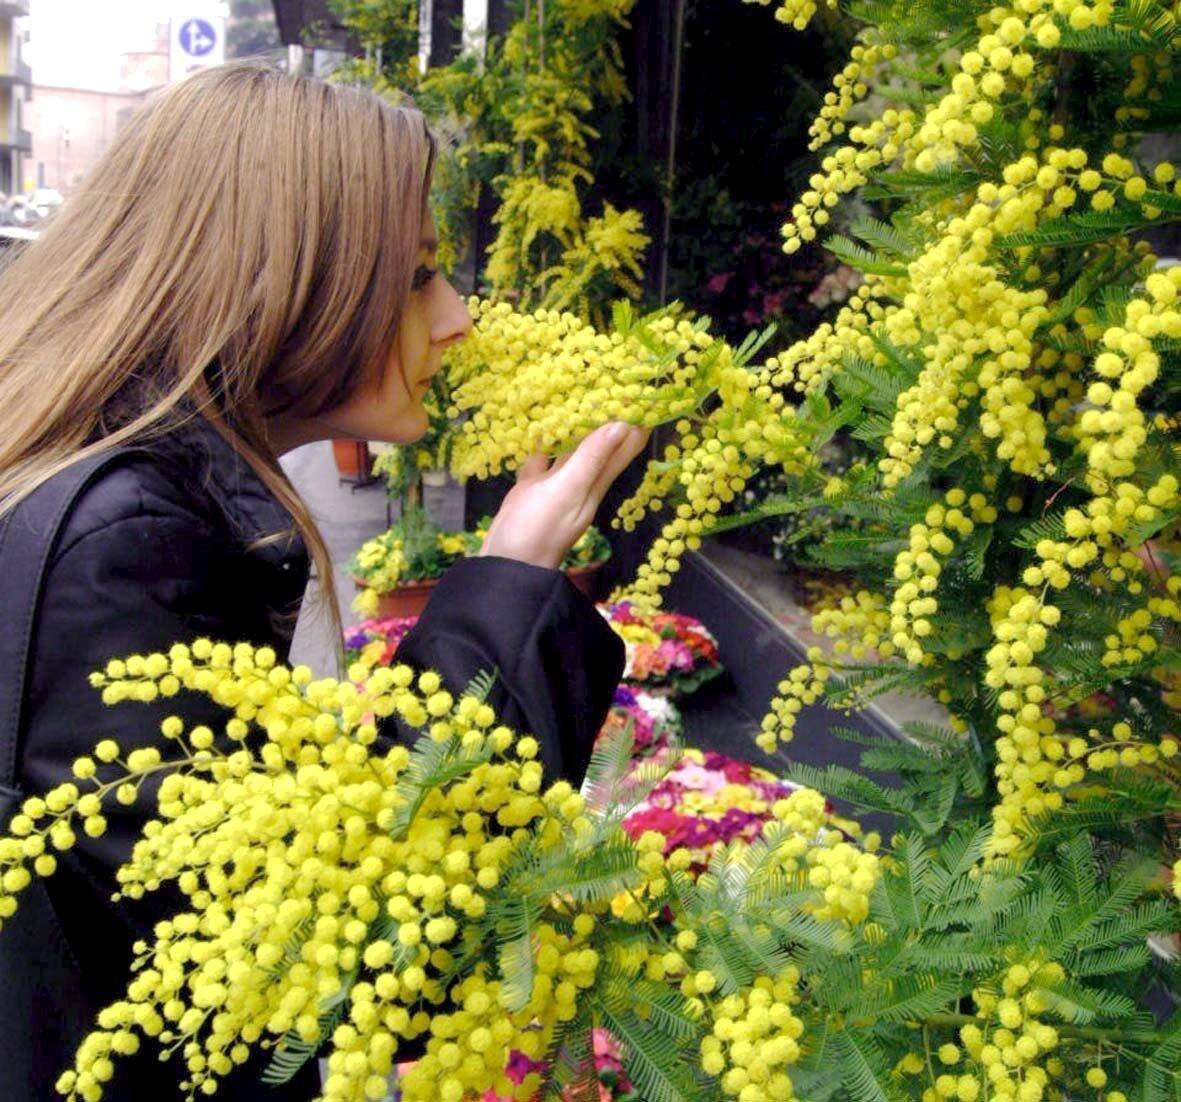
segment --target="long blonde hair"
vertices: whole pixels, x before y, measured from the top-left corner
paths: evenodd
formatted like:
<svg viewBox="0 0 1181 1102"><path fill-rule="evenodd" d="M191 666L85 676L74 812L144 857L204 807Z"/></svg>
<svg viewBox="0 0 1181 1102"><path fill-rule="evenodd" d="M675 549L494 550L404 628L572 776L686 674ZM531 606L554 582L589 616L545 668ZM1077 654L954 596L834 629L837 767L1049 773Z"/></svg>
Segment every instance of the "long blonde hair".
<svg viewBox="0 0 1181 1102"><path fill-rule="evenodd" d="M97 450L160 434L197 412L209 420L289 511L312 556L335 628L341 623L329 553L308 511L269 447L264 418L282 411L311 417L339 405L370 372L382 371L412 282L436 150L419 111L389 104L368 91L288 74L254 61L197 73L162 92L129 123L42 235L0 274L0 514L70 463Z"/></svg>

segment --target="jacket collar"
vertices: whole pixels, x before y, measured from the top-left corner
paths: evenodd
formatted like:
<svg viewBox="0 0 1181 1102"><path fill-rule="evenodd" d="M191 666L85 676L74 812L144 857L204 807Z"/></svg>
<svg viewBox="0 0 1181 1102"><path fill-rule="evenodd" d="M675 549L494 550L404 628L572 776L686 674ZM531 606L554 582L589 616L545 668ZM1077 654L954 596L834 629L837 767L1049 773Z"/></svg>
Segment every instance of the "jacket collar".
<svg viewBox="0 0 1181 1102"><path fill-rule="evenodd" d="M271 565L306 576L308 560L307 550L291 516L246 460L216 430L204 417L196 415L163 437L192 474L195 485L204 489L215 507L223 514L232 533L245 547L251 556ZM263 540L267 541L256 547L249 546Z"/></svg>

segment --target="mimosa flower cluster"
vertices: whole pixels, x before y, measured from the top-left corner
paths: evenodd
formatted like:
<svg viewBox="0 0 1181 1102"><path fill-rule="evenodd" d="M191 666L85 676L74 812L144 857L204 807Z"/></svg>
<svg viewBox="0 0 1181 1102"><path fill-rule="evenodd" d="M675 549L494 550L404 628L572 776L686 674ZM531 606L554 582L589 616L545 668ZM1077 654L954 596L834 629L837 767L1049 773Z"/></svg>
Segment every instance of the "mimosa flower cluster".
<svg viewBox="0 0 1181 1102"><path fill-rule="evenodd" d="M474 298L468 303L475 324L471 335L448 351L448 373L452 386L453 416L473 410L461 428L451 466L459 477L483 477L513 469L537 450L555 455L572 449L593 428L615 418L652 426L690 414L714 388L710 370L720 345L703 326L665 316L653 318L630 333L626 323L611 334L601 334L572 314L542 309L525 315L504 304ZM617 319L623 321L629 314L621 309Z"/></svg>
<svg viewBox="0 0 1181 1102"><path fill-rule="evenodd" d="M106 804L132 802L145 780L162 775L157 812L118 874L119 896L127 906L168 881L180 888L184 905L140 944L125 996L105 1009L57 1086L64 1096L93 1102L117 1079L119 1058L156 1043L183 1065L179 1086L187 1097L208 1095L259 1046L274 1047L276 1066L294 1067L324 1045L329 1064L324 1100L383 1100L398 1053L414 1041L426 1052L398 1082L403 1098L464 1100L491 1089L506 1098L531 1098L539 1076L509 1077L507 1068L522 1055L542 1067L557 1031L572 1022L601 983L604 961L672 979L699 1001L710 991L701 965L685 980L693 920L686 912L680 962L626 951L609 936L618 892L676 907L669 878L692 863L690 852L649 831L632 844L618 826L626 807L594 806L613 746L592 763L589 798L562 782L544 786L536 740L509 732L477 696L451 694L432 671L357 666L350 681L315 679L306 667L282 667L269 649L200 641L162 653L116 660L90 680L108 703L147 701L195 690L226 706L228 718L220 731L164 720L160 746L129 752L108 739L74 764L75 780L25 802L0 845L3 914L11 919L32 876L54 874L53 854L104 832ZM834 869L846 843L824 831L824 800L802 791L774 802L777 837L788 866ZM836 873L816 879L817 899L802 901L819 915L859 922L874 881L855 878L833 895ZM524 902L536 909L511 968L500 939ZM413 749L387 738L384 724L393 717L423 733ZM561 889L565 876L589 875L594 862L607 862L598 888Z"/></svg>
<svg viewBox="0 0 1181 1102"><path fill-rule="evenodd" d="M792 1012L792 1004L798 1000L799 971L792 966L776 977L760 977L751 989L728 997L718 1005L711 1032L702 1042L703 1067L708 1071L723 1072L721 1083L724 1094L744 1102L766 1099L770 1102L787 1102L795 1096L787 1069L798 1061L802 1053L798 1041L805 1026Z"/></svg>
<svg viewBox="0 0 1181 1102"><path fill-rule="evenodd" d="M665 509L671 514L627 594L635 604L655 608L686 550L695 549L725 506L734 501L759 464L777 464L799 474L816 466L806 440L820 428L809 418L796 425L797 413L774 388L769 373L748 366L754 348L734 349L711 335L703 322L691 322L666 310L638 319L624 303L616 310L612 332L600 333L572 314L540 309L529 316L505 304L471 300L475 332L448 352L454 415L469 414L459 432L452 462L456 477L482 477L516 468L532 453L559 454L573 449L588 432L612 419L648 426L668 425L676 432L675 442L666 445L661 459L649 464L643 482L621 508L614 524L630 531L647 513Z"/></svg>
<svg viewBox="0 0 1181 1102"><path fill-rule="evenodd" d="M687 1099L796 1097L795 1070L822 1038L846 1031L865 1045L898 1033L897 1008L869 992L893 983L912 1004L902 1021L947 1034L966 981L959 964L936 980L929 973L941 951L927 934L930 957L909 957L914 976L888 978L900 966L897 937L908 943L935 912L980 892L1016 922L1044 897L1022 878L973 869L963 839L937 868L905 838L879 856L878 839L831 815L822 796L729 761L724 785L692 798L748 810L758 825L727 846L721 837L705 851L642 826L642 801L656 798L664 771L652 760L633 767L627 734L608 735L596 749L581 794L562 781L546 785L535 739L506 729L479 695L451 693L432 671L357 666L343 683L279 664L267 648L202 641L112 662L91 681L111 705L203 692L228 710L218 730L165 719L159 745L127 752L108 739L74 764L74 780L25 801L0 844L3 914L11 921L33 875L54 875L50 856L104 832L109 802L131 803L145 781L159 779L157 809L116 878L122 906L173 883L184 901L136 949L125 995L105 1009L57 1085L63 1097L96 1102L119 1080L121 1059L149 1044L177 1063L180 1096L206 1097L261 1049L271 1051L270 1081L280 1082L318 1053L327 1058L324 1102L379 1102L391 1096L391 1071L412 1051L418 1058L398 1076L401 1098L461 1102L486 1094L521 1100L596 1070L590 1037L597 1025L614 1037L625 1074L644 1097L677 1080ZM964 1048L1001 1092L1043 1082L1040 1058L1070 1026L1050 1025L1062 971L997 965L975 949L972 979L980 1024L961 1029ZM1098 886L1089 905L1103 918L1095 951L1124 950L1130 936L1111 923L1157 926L1164 916L1122 885L1110 900ZM1099 1030L1126 1062L1157 1035L1126 1039L1115 1030ZM968 1098L968 1069L955 1080L958 1096ZM399 740L411 728L422 732L412 749ZM686 804L693 784L681 773Z"/></svg>
<svg viewBox="0 0 1181 1102"><path fill-rule="evenodd" d="M728 515L755 469L776 465L788 476L782 509L823 508L834 513L834 537L807 554L861 574L867 587L813 621L835 644L783 677L757 737L765 752L791 737L800 711L826 700L857 706L888 686L930 692L949 708L948 737L979 748L982 770L992 776L994 858L1029 854L1050 817L1080 811L1080 822L1115 822L1129 784L1141 791L1138 815L1147 824L1170 806L1158 792L1179 790L1176 703L1159 686L1178 639L1178 569L1169 547L1181 516L1175 385L1181 268L1163 268L1135 231L1181 215L1181 185L1175 165L1136 152L1136 126L1165 131L1176 124L1154 107L1173 81L1177 20L1167 6L1026 0L960 16L932 35L932 15L899 11L866 27L813 127L817 149L831 141L784 231L791 252L842 219L841 198L871 185L885 217L843 221L831 248L866 277L845 306L811 336L753 365L756 344L726 349L680 320L617 318L613 332L487 305L459 374L475 472L511 467L533 450L563 451L607 418L670 426L674 433L617 519L629 529L651 510L668 518L632 586L616 596L653 608L685 555L709 532L744 520ZM869 447L870 459L835 481L826 475L818 447L843 426ZM1063 709L1099 690L1115 696L1127 712L1097 724ZM869 525L844 539L840 516ZM481 440L496 425L497 453ZM1108 107L1079 114L1083 101Z"/></svg>

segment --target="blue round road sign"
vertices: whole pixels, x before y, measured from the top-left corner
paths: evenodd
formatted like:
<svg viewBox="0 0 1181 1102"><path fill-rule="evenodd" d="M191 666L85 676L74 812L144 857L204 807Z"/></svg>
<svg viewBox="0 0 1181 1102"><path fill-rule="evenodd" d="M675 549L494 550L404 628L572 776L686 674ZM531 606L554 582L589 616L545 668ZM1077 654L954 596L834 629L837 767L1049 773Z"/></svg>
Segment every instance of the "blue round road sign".
<svg viewBox="0 0 1181 1102"><path fill-rule="evenodd" d="M183 23L179 31L178 40L183 51L194 57L201 57L210 53L217 43L216 32L212 24L202 18L190 18Z"/></svg>

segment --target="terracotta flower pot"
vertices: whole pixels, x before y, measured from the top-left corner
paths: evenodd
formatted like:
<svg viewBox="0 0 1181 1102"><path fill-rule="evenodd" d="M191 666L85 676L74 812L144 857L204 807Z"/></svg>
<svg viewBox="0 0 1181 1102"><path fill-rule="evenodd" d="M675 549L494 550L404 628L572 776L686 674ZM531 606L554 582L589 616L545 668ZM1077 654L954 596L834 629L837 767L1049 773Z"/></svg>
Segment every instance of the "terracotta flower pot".
<svg viewBox="0 0 1181 1102"><path fill-rule="evenodd" d="M422 613L439 579L427 579L401 584L393 591L378 595L378 608L376 618L381 619L417 616ZM573 584L589 598L594 599L594 582L603 564L595 563L565 571ZM361 580L354 578L354 582L358 589L366 588Z"/></svg>
<svg viewBox="0 0 1181 1102"><path fill-rule="evenodd" d="M410 617L421 615L437 583L437 578L403 583L393 591L378 595L378 608L375 618L382 619ZM358 589L366 588L360 580L354 579Z"/></svg>
<svg viewBox="0 0 1181 1102"><path fill-rule="evenodd" d="M367 479L373 466L366 441L332 439L332 446L334 458L339 473L343 478L358 479Z"/></svg>

